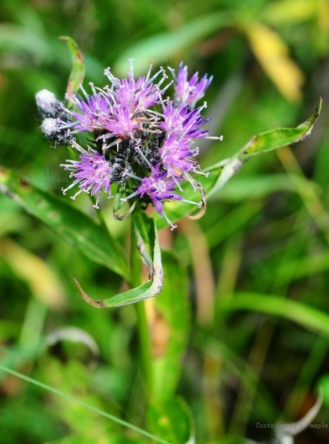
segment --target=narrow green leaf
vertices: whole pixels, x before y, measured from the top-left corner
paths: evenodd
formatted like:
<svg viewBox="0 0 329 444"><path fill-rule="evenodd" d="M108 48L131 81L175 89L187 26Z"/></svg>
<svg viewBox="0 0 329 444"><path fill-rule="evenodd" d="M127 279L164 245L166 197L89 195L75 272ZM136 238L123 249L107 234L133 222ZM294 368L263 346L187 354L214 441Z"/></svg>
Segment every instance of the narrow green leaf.
<svg viewBox="0 0 329 444"><path fill-rule="evenodd" d="M129 274L123 249L119 246L104 228L98 225L90 218L70 205L65 199L37 189L16 177L9 171L2 168L0 171L0 192L13 200L26 211L39 219L55 232L67 241L76 247L91 260L104 266L117 273L127 279Z"/></svg>
<svg viewBox="0 0 329 444"><path fill-rule="evenodd" d="M155 302L156 316L154 323L154 335L158 335L159 349L157 355L153 362L155 382L154 387L154 399L163 401L172 397L176 390L179 379L181 375L182 360L188 341L190 325L190 309L187 297L188 293L188 283L187 270L180 264L175 256L168 251L162 251L163 264L165 275L169 277L165 280L161 295Z"/></svg>
<svg viewBox="0 0 329 444"><path fill-rule="evenodd" d="M219 164L207 169L207 171L215 171L220 173L216 182L212 189L207 193L207 197L219 191L240 169L246 161L253 157L303 140L309 136L320 114L322 106L322 98L320 98L318 106L315 111L309 119L299 125L295 128L279 128L260 133L252 138L236 155L229 159L224 160Z"/></svg>
<svg viewBox="0 0 329 444"><path fill-rule="evenodd" d="M133 228L136 232L137 242L137 247L146 264L150 269L150 279L145 283L139 286L104 300L92 300L84 291L75 277L74 279L77 287L81 295L87 303L97 308L112 308L131 304L155 296L161 292L163 284L163 272L161 258L161 253L158 239L158 235L154 220L149 218L143 213L133 213Z"/></svg>
<svg viewBox="0 0 329 444"><path fill-rule="evenodd" d="M257 155L288 145L301 141L308 137L311 133L315 123L317 120L320 114L322 106L322 98L320 98L318 106L310 118L296 127L297 128L279 128L260 133L252 138L242 150L238 154L237 156L241 161Z"/></svg>
<svg viewBox="0 0 329 444"><path fill-rule="evenodd" d="M148 423L150 428L153 432L172 444L191 444L195 443L195 434L193 418L187 404L180 398L176 398L166 401L166 402L153 405L149 408L148 417Z"/></svg>
<svg viewBox="0 0 329 444"><path fill-rule="evenodd" d="M320 98L319 104L313 115L307 120L295 128L280 128L262 133L252 138L244 148L231 158L223 160L204 171L209 173L208 177L200 175L199 180L205 191L207 198L218 192L240 169L246 161L255 156L302 140L309 136L318 117L321 111L322 103L322 99ZM172 222L176 222L192 211L191 205L177 201L165 204L165 211L167 215ZM191 184L183 184L184 198L190 200L198 200L198 193L193 191ZM165 220L157 214L154 215L158 228L164 228L167 224Z"/></svg>
<svg viewBox="0 0 329 444"><path fill-rule="evenodd" d="M230 23L228 15L222 12L219 12L199 18L174 31L162 33L145 39L128 48L120 57L116 62L115 69L119 75L125 75L128 67L127 61L130 57L135 59L134 67L137 72L146 71L150 64L158 65L172 59L178 55L181 56L185 50L198 42L202 39L210 35L215 31Z"/></svg>
<svg viewBox="0 0 329 444"><path fill-rule="evenodd" d="M208 177L200 175L198 179L204 190L207 198L218 192L241 168L247 160L253 157L303 140L309 136L320 114L322 106L322 98L320 98L318 106L310 118L295 128L279 128L261 133L253 137L236 155L231 158L225 159L203 171L209 173ZM165 212L168 217L173 223L182 219L185 215L195 211L190 204L174 201L165 204ZM198 193L194 191L188 182L182 186L185 199L197 201L200 200ZM166 227L167 223L160 215L156 214L154 216L159 229Z"/></svg>
<svg viewBox="0 0 329 444"><path fill-rule="evenodd" d="M275 316L280 316L297 323L302 326L325 336L329 336L329 315L318 309L293 300L284 299L278 296L269 296L265 294L243 293L234 295L218 305L219 313L232 312L244 310L260 312Z"/></svg>
<svg viewBox="0 0 329 444"><path fill-rule="evenodd" d="M71 37L65 36L61 36L60 39L66 42L67 45L70 52L72 65L72 69L69 78L66 93L70 98L78 91L79 87L83 82L85 74L85 66L82 54L77 44Z"/></svg>
<svg viewBox="0 0 329 444"><path fill-rule="evenodd" d="M131 430L155 441L165 444L172 444L150 433L119 418L91 405L76 398L71 395L57 389L53 387L36 380L16 371L10 369L0 364L0 369L1 371L16 377L29 383L34 385L63 398L69 401L79 405L103 417L107 418L116 423Z"/></svg>

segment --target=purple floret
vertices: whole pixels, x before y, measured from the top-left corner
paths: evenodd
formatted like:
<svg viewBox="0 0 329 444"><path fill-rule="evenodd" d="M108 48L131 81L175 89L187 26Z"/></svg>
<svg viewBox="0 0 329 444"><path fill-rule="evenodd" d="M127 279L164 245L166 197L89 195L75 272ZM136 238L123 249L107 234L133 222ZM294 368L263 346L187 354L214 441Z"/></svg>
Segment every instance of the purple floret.
<svg viewBox="0 0 329 444"><path fill-rule="evenodd" d="M208 131L199 127L207 122L211 119L204 119L200 113L203 108L191 109L187 104L182 104L177 108L174 107L172 102L170 100L163 108L164 120L159 123L159 127L170 136L170 135L174 134L177 140L185 140L189 141L195 138L208 138Z"/></svg>
<svg viewBox="0 0 329 444"><path fill-rule="evenodd" d="M85 192L91 195L91 196L96 195L97 199L96 198L95 208L99 208L98 205L100 197L101 191L105 191L111 198L111 187L110 176L112 171L109 162L101 155L89 147L88 152L79 146L76 142L72 142L72 146L80 152L80 160L67 160L68 164L63 164L64 169L70 171L70 177L74 179L73 183L63 191L64 195L70 189L77 185L79 186L79 191L70 199L75 199L81 192Z"/></svg>
<svg viewBox="0 0 329 444"><path fill-rule="evenodd" d="M179 66L175 84L175 91L177 100L183 103L189 104L194 106L196 102L200 100L204 95L206 90L212 82L213 78L212 75L209 79L206 74L204 77L199 80L199 76L196 72L188 81L188 67L181 62Z"/></svg>
<svg viewBox="0 0 329 444"><path fill-rule="evenodd" d="M160 150L160 154L163 166L167 171L169 175L176 177L180 177L196 169L196 163L193 157L198 154L198 148L191 149L191 144L189 141L183 140L180 141L176 140L175 135L171 135L168 139L165 140L163 145Z"/></svg>
<svg viewBox="0 0 329 444"><path fill-rule="evenodd" d="M86 96L85 100L79 96L76 96L71 100L79 111L70 112L75 120L74 126L73 124L71 133L84 132L99 132L105 130L105 121L108 120L111 113L111 109L108 102L100 92L92 95Z"/></svg>

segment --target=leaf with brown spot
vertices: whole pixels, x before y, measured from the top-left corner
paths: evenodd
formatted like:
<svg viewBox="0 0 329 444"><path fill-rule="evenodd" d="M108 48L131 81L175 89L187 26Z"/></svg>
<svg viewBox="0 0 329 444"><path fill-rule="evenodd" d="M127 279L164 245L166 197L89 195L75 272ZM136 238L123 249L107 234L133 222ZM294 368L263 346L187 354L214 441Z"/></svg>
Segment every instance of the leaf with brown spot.
<svg viewBox="0 0 329 444"><path fill-rule="evenodd" d="M71 37L65 36L61 36L60 39L66 42L67 45L70 52L71 57L72 67L67 86L66 93L68 97L72 97L78 90L80 86L83 82L85 74L85 66L83 57L81 52L77 44Z"/></svg>

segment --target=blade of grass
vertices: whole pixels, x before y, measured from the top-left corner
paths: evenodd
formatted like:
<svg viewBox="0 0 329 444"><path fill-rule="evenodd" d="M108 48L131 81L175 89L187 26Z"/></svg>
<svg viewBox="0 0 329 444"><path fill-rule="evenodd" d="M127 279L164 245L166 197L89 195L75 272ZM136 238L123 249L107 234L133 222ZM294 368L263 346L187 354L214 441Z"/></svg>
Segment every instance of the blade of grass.
<svg viewBox="0 0 329 444"><path fill-rule="evenodd" d="M258 376L259 380L265 361L277 321L276 318L266 320L259 325L255 339L251 348L245 372L247 371L247 365L255 368L255 372ZM230 430L237 432L236 428L239 427L238 433L243 434L251 412L252 404L257 392L257 384L256 382L249 394L249 403L245 405L244 400L246 396L246 389L242 384L238 394L238 400L231 418ZM295 237L294 233L298 230L303 214L302 210L296 219L287 244L282 256L281 260L270 286L269 291L280 291L282 301L288 288L289 281L284 288L280 287L278 280L278 273L285 267L286 261L289 256L292 249L295 249ZM298 252L304 247L304 243L308 241L309 237L303 236L304 242L297 242ZM243 374L242 380L245 378Z"/></svg>
<svg viewBox="0 0 329 444"><path fill-rule="evenodd" d="M318 309L296 301L292 300L283 299L279 296L255 293L240 293L233 296L228 302L219 303L220 311L223 313L233 312L243 310L259 312L270 315L282 317L294 322L306 328L316 332L326 337L329 337L329 315Z"/></svg>
<svg viewBox="0 0 329 444"><path fill-rule="evenodd" d="M89 404L79 400L68 394L60 391L48 385L27 376L19 372L10 369L0 364L0 370L12 375L25 381L64 398L81 406L91 411L107 418L127 428L145 436L146 437L160 443L165 444L170 444L170 443L152 434L117 417L95 407Z"/></svg>
<svg viewBox="0 0 329 444"><path fill-rule="evenodd" d="M199 331L193 338L193 344L199 351L201 353L221 362L224 367L226 367L228 376L224 380L229 386L231 383L231 373L245 386L248 398L253 396L255 386L259 385L259 402L258 407L262 412L265 418L269 421L275 417L279 417L280 412L276 406L271 394L269 393L264 385L259 384L259 378L258 374L248 362L246 365L243 359L223 342L220 341L210 334ZM222 371L221 377L223 377L223 373Z"/></svg>
<svg viewBox="0 0 329 444"><path fill-rule="evenodd" d="M305 176L296 158L291 149L287 146L277 152L278 157L280 160L297 192L300 196L307 210L317 226L322 233L328 244L329 244L329 234L328 229L329 223L329 219L328 215L314 186Z"/></svg>
<svg viewBox="0 0 329 444"><path fill-rule="evenodd" d="M317 337L311 349L307 359L298 376L296 381L291 391L292 395L291 395L286 403L285 407L285 411L288 413L288 417L295 417L300 410L303 400L304 391L303 393L302 389L306 387L310 387L315 378L315 377L327 355L328 349L328 344L327 340L320 336L321 337Z"/></svg>

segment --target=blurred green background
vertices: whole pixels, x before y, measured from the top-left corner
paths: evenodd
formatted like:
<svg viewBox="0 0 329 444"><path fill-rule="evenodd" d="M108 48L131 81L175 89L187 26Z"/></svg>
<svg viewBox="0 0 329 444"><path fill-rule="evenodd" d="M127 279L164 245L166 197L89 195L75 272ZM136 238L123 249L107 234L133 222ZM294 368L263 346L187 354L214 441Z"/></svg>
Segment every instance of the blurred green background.
<svg viewBox="0 0 329 444"><path fill-rule="evenodd" d="M189 403L196 425L197 443L243 443L245 435L256 441L270 437L270 430L256 428L256 423L292 422L305 415L315 402L319 383L324 389L324 403L316 421L329 424L329 377L328 332L323 328L310 328L286 300L302 302L315 323L317 314L326 314L329 309L329 251L328 182L329 150L328 127L329 72L329 0L179 0L100 1L82 0L1 0L0 13L0 164L17 172L42 188L60 195L68 176L58 166L69 156L65 147L54 149L41 136L33 95L44 87L63 97L71 67L68 50L58 36L71 36L78 42L86 61L87 80L105 86L104 68L110 66L118 77L129 70L127 59L134 56L136 69L144 73L150 64L176 67L183 59L191 71L215 76L207 95L210 133L224 136L224 142L206 141L201 145L201 164L204 168L238 151L256 133L280 126L295 126L313 113L321 94L324 99L324 110L310 138L296 145L252 160L222 191L209 200L206 215L198 222L183 220L175 233L161 232L162 243L173 246L189 276L189 299L192 305L190 336L182 367L177 392ZM146 427L137 356L135 309L96 310L81 301L71 278L75 273L100 300L118 292L122 285L120 278L82 255L6 197L0 195L0 364L20 371L139 426ZM0 373L0 444L131 442L141 442L108 420L11 376ZM310 428L296 438L296 443L328 443L329 430ZM104 207L109 231L124 244L127 223L114 222L109 207ZM157 324L154 353L160 353L165 334ZM73 204L94 217L90 202L82 197ZM40 350L37 346L42 339L48 345Z"/></svg>

